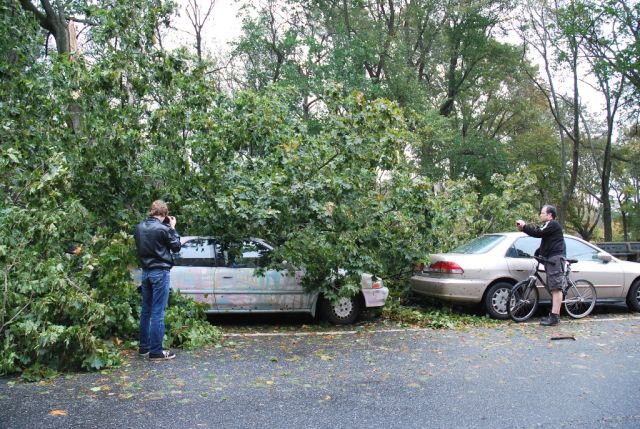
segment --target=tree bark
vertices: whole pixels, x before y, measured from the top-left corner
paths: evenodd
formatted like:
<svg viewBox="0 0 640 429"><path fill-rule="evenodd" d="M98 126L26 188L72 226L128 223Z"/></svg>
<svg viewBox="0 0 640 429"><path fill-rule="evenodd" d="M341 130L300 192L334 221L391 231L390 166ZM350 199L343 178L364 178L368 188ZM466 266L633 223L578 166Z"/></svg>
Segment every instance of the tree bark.
<svg viewBox="0 0 640 429"><path fill-rule="evenodd" d="M56 48L59 55L67 55L70 57L77 52L76 30L73 21L67 20L63 2L57 2L55 7L47 0L40 0L43 12L29 0L19 0L21 5L24 10L33 14L36 18L43 29L51 33L54 37L56 44ZM79 103L71 102L68 106L68 124L75 134L82 134L82 109Z"/></svg>
<svg viewBox="0 0 640 429"><path fill-rule="evenodd" d="M44 10L44 13L39 9L29 0L19 0L23 9L34 14L41 27L51 33L54 37L58 54L65 54L70 52L69 22L66 20L64 6L61 2L57 3L57 9L52 6L49 0L40 0L41 5Z"/></svg>

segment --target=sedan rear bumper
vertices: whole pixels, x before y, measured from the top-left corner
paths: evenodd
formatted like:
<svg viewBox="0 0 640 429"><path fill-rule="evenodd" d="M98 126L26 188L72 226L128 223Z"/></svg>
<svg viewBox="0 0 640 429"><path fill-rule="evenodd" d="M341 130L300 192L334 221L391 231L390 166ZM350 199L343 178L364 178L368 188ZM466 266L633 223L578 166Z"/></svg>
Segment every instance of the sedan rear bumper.
<svg viewBox="0 0 640 429"><path fill-rule="evenodd" d="M470 280L459 278L452 278L430 277L417 275L412 277L410 281L411 287L411 291L418 294L447 301L466 303L477 303L481 302L487 282L483 280Z"/></svg>
<svg viewBox="0 0 640 429"><path fill-rule="evenodd" d="M383 287L378 289L363 289L362 291L364 298L366 308L380 307L384 306L389 293L388 287Z"/></svg>

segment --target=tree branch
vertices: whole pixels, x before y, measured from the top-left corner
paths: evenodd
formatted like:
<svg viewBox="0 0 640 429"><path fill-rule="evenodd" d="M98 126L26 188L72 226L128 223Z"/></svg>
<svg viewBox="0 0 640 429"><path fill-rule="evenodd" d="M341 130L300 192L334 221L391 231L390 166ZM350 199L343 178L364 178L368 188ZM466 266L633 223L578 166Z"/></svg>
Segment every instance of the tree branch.
<svg viewBox="0 0 640 429"><path fill-rule="evenodd" d="M46 15L43 13L34 5L28 0L19 0L21 5L24 10L33 13L39 22L41 26L51 32L53 32L54 28L48 20Z"/></svg>

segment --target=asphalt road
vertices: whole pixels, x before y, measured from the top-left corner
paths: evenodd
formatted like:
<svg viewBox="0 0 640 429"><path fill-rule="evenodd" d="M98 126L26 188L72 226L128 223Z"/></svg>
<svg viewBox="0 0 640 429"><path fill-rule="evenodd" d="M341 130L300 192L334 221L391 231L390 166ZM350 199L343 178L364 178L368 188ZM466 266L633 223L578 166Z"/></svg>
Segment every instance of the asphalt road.
<svg viewBox="0 0 640 429"><path fill-rule="evenodd" d="M179 351L177 360L154 363L131 355L123 367L102 373L74 374L48 382L24 384L10 378L0 378L0 428L336 428L353 427L410 428L640 428L640 316L628 313L609 318L602 314L583 321L566 321L553 328L503 322L496 327L453 330L405 329L375 324L340 330L308 331L301 326L284 329L253 329L251 334L235 332L227 325L224 346L193 353ZM576 339L551 340L556 336L572 336Z"/></svg>

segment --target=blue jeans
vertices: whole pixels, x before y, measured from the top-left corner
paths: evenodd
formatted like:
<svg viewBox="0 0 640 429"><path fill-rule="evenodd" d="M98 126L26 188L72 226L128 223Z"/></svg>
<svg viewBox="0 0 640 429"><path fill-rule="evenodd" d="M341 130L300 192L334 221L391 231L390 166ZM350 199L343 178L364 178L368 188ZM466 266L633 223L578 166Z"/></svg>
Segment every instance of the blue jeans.
<svg viewBox="0 0 640 429"><path fill-rule="evenodd" d="M143 270L141 279L142 307L140 319L140 339L139 346L140 350L144 352L149 351L151 355L158 355L162 353L163 349L163 339L165 330L164 317L169 297L170 281L170 271L162 269L151 269L149 270Z"/></svg>

